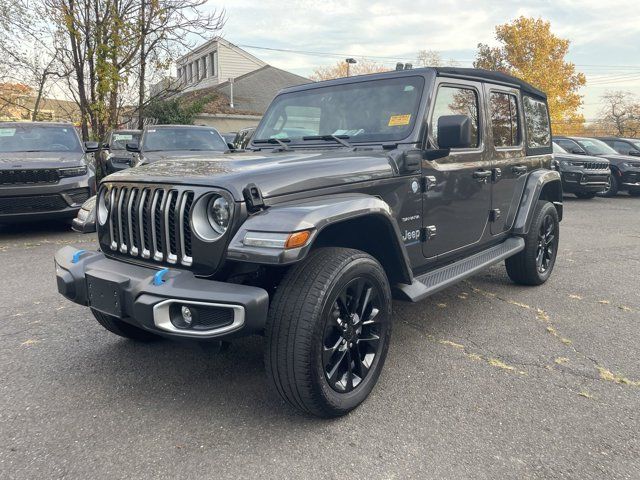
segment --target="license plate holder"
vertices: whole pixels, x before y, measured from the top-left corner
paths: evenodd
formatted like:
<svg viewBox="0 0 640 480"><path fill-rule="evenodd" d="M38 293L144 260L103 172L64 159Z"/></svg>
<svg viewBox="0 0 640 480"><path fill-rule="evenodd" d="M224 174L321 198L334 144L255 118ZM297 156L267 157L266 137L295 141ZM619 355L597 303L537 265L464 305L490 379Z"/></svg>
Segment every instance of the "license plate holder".
<svg viewBox="0 0 640 480"><path fill-rule="evenodd" d="M124 317L124 290L129 284L129 279L109 272L87 272L85 276L87 283L87 294L89 306L103 313L120 318Z"/></svg>

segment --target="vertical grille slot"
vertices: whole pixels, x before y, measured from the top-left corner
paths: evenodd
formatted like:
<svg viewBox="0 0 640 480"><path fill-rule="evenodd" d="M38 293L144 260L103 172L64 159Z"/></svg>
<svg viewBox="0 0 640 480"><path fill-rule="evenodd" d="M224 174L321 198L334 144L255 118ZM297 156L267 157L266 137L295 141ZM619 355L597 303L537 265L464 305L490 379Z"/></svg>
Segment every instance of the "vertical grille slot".
<svg viewBox="0 0 640 480"><path fill-rule="evenodd" d="M139 189L135 188L130 191L127 206L128 231L129 247L129 253L133 256L137 256L139 252L139 243L137 240L138 225L137 208L136 202L139 201Z"/></svg>
<svg viewBox="0 0 640 480"><path fill-rule="evenodd" d="M163 235L162 222L162 210L164 202L164 190L157 190L156 189L151 207L152 239L154 252L153 255L154 260L161 261L164 259L163 247L163 243L162 239Z"/></svg>
<svg viewBox="0 0 640 480"><path fill-rule="evenodd" d="M164 217L165 244L166 248L167 261L170 263L176 263L177 259L177 248L175 232L175 207L177 199L177 192L172 190L167 193L167 197L165 202Z"/></svg>
<svg viewBox="0 0 640 480"><path fill-rule="evenodd" d="M194 193L192 192L187 192L183 194L180 210L180 236L182 257L181 262L186 265L191 265L193 260L192 258L191 239L190 214L193 203Z"/></svg>
<svg viewBox="0 0 640 480"><path fill-rule="evenodd" d="M141 192L138 204L138 212L139 234L141 255L143 259L148 259L150 256L150 247L151 243L150 239L149 218L149 213L150 193L149 189L143 189Z"/></svg>

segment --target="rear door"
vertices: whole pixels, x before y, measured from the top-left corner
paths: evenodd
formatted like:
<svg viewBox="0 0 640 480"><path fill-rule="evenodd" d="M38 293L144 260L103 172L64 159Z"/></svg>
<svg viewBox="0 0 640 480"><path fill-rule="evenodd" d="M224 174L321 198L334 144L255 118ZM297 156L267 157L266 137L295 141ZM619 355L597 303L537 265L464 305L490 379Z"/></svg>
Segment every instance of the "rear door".
<svg viewBox="0 0 640 480"><path fill-rule="evenodd" d="M492 235L499 235L508 230L513 224L521 196L523 192L527 173L539 167L541 161L533 157L527 158L523 136L523 115L520 94L518 89L494 85L484 84L485 92L486 106L489 119L489 138L487 142L487 151L491 152L492 160L492 197L490 218Z"/></svg>
<svg viewBox="0 0 640 480"><path fill-rule="evenodd" d="M483 98L482 85L477 82L442 78L437 81L435 98L432 104L428 118L429 132L428 146L438 149L437 138L438 119L443 116L452 115L468 115L472 121L472 148L452 149L449 156L435 160L423 162L423 173L426 190L423 199L423 222L427 238L423 245L423 253L428 259L477 246L481 240L486 228L491 202L490 194L491 188L491 163L485 154L484 147L485 141L484 137Z"/></svg>

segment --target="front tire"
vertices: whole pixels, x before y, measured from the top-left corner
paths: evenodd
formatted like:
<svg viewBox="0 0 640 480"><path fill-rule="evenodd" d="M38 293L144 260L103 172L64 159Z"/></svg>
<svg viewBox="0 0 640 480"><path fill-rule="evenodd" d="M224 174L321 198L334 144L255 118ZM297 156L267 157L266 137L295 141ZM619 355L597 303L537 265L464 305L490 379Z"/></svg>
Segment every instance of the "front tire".
<svg viewBox="0 0 640 480"><path fill-rule="evenodd" d="M599 194L600 196L609 198L617 196L621 186L620 181L616 174L612 172L610 179L609 186L604 191Z"/></svg>
<svg viewBox="0 0 640 480"><path fill-rule="evenodd" d="M528 233L525 237L525 249L514 256L506 259L505 263L508 275L515 283L532 286L540 285L547 281L551 274L555 264L559 242L559 218L556 208L551 202L538 200L533 220Z"/></svg>
<svg viewBox="0 0 640 480"><path fill-rule="evenodd" d="M373 257L361 251L343 248L320 248L290 269L278 287L272 303L266 328L267 347L265 353L265 364L270 383L284 400L300 411L324 418L336 417L347 414L365 400L375 385L383 367L390 341L392 304L389 283L383 268Z"/></svg>
<svg viewBox="0 0 640 480"><path fill-rule="evenodd" d="M157 335L129 324L115 317L103 313L94 309L90 310L100 325L101 325L107 330L119 336L140 342L151 342L160 339L161 337Z"/></svg>

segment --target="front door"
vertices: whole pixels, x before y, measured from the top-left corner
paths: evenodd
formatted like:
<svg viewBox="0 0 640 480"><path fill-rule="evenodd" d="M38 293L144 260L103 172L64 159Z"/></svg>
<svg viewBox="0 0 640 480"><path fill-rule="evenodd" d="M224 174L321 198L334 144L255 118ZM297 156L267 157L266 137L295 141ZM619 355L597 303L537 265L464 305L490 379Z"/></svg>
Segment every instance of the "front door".
<svg viewBox="0 0 640 480"><path fill-rule="evenodd" d="M484 143L482 111L481 107L483 96L481 83L442 79L437 86L436 96L431 108L429 119L429 138L427 147L438 148L437 139L437 126L439 117L450 115L468 115L472 121L472 147L463 149L453 149L447 157L431 161L423 161L423 175L425 179L426 191L423 198L423 218L426 240L423 244L423 253L427 259L474 247L480 242L486 229L491 205L491 163L484 153Z"/></svg>
<svg viewBox="0 0 640 480"><path fill-rule="evenodd" d="M527 158L522 131L522 108L518 89L484 84L485 91L486 107L489 119L489 138L487 150L491 152L494 159L492 164L493 174L492 178L491 235L498 235L508 230L513 224L524 188L528 172L538 167L540 162L539 158Z"/></svg>

